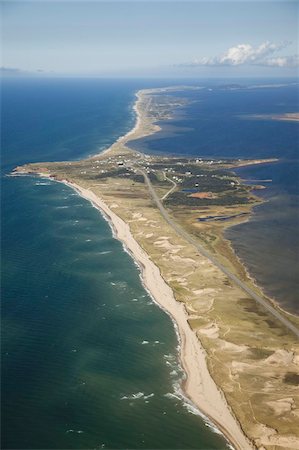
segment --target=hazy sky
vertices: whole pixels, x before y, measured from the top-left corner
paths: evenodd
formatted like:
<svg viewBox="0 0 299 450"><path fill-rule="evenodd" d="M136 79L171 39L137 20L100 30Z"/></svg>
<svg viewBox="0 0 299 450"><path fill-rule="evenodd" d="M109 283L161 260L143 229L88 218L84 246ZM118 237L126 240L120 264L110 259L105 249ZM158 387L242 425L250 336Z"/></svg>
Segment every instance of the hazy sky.
<svg viewBox="0 0 299 450"><path fill-rule="evenodd" d="M295 75L298 62L298 3L294 1L208 1L110 1L26 1L2 0L3 24L2 38L3 44L2 66L29 71L41 71L59 73L106 75L204 75L211 76L234 75Z"/></svg>

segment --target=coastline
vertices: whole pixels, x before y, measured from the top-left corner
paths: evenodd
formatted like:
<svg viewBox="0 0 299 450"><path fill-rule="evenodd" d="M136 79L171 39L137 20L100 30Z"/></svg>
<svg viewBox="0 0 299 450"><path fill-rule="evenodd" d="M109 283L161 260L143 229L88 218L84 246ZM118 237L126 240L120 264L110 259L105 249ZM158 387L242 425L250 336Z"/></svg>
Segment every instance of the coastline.
<svg viewBox="0 0 299 450"><path fill-rule="evenodd" d="M256 279L251 273L246 263L237 252L237 251L232 242L229 238L225 236L225 232L230 228L240 225L240 223L228 225L226 229L224 230L223 239L227 244L230 248L235 258L240 264L243 268L246 274L246 276L251 282L253 286L260 291L270 304L284 314L292 318L298 319L299 315L282 308L277 300L270 295L272 294L267 293L264 287L259 284ZM243 223L250 222L250 217L242 222Z"/></svg>
<svg viewBox="0 0 299 450"><path fill-rule="evenodd" d="M39 175L65 184L75 190L79 195L92 203L107 219L117 239L121 241L124 247L136 262L139 267L143 284L158 305L167 312L174 322L180 338L180 360L186 376L182 387L187 396L191 401L222 433L231 444L237 449L251 449L255 447L242 430L240 423L233 414L230 406L227 402L220 383L216 384L209 370L206 350L195 330L193 330L188 322L188 314L184 304L179 302L175 299L174 292L161 275L160 270L153 262L148 254L142 248L132 235L129 224L114 213L102 199L100 194L96 194L90 189L81 186L75 182L71 182L67 179L58 179L48 173L40 171ZM159 131L160 127L154 123L155 119L147 116L146 96L156 90L143 90L137 92L134 107L136 118L135 126L107 149L100 153L89 158L93 160L121 154L139 154L139 152L130 149L127 145L131 140L140 138ZM260 290L259 286L253 280L243 262L240 261L248 276L254 283L257 289ZM238 258L232 246L235 257ZM273 303L278 306L274 300Z"/></svg>
<svg viewBox="0 0 299 450"><path fill-rule="evenodd" d="M136 153L140 153L126 146L131 140L138 139L153 134L160 131L161 127L154 122L154 120L149 118L146 113L147 111L142 108L142 104L145 96L154 92L165 92L173 90L172 86L163 88L143 89L136 92L135 95L136 99L133 106L136 118L134 127L126 133L118 138L113 144L101 153L91 156L92 159L96 158L105 157L119 150L123 145L129 152ZM236 259L244 269L246 275L253 285L259 291L266 297L270 304L288 316L297 318L299 316L282 308L277 301L266 293L263 288L257 282L254 277L250 272L245 262L238 256L237 252L232 243L223 232L223 240L227 242L233 254ZM254 160L241 160L237 167L235 169L252 165L259 165L278 162L278 158L266 158L268 159ZM232 228L240 223L234 223L232 224L228 224L227 228ZM246 222L251 220L251 214L246 220Z"/></svg>
<svg viewBox="0 0 299 450"><path fill-rule="evenodd" d="M187 397L199 410L205 416L216 426L234 448L242 450L253 449L254 447L243 432L239 423L232 413L223 393L218 387L210 375L206 360L206 353L195 333L191 328L188 322L188 315L183 304L176 301L172 290L162 277L159 269L151 260L147 254L139 245L131 234L129 226L110 209L105 202L89 190L66 180L58 181L72 188L82 197L92 203L107 219L113 231L114 236L120 241L139 267L143 284L153 298L156 304L170 316L177 326L177 330L180 338L180 361L187 378L183 381L183 390ZM52 178L46 174L40 173L40 177Z"/></svg>
<svg viewBox="0 0 299 450"><path fill-rule="evenodd" d="M118 138L112 145L103 151L97 154L91 156L92 159L97 158L101 158L108 155L113 153L114 151L118 151L121 146L126 147L126 144L131 140L141 138L151 134L153 134L161 130L160 126L154 123L154 121L149 119L144 112L142 108L142 104L144 100L144 96L148 94L152 90L140 90L135 93L136 99L133 106L133 110L135 113L135 124L133 128L123 135ZM132 150L127 148L129 152L139 153Z"/></svg>
<svg viewBox="0 0 299 450"><path fill-rule="evenodd" d="M289 311L285 309L280 305L278 300L265 290L265 288L259 284L247 265L245 260L238 254L237 249L234 245L232 241L226 236L226 232L230 229L243 224L250 222L254 211L252 211L247 217L233 223L228 223L224 225L221 238L223 242L227 245L233 257L243 269L246 275L246 277L251 283L254 288L261 293L266 300L276 309L280 311L283 314L295 319L299 319L299 315L294 312ZM268 202L270 200L263 200L261 204ZM268 163L266 162L261 162L261 164ZM255 205L253 209L257 206L260 205ZM258 162L253 164L259 164Z"/></svg>

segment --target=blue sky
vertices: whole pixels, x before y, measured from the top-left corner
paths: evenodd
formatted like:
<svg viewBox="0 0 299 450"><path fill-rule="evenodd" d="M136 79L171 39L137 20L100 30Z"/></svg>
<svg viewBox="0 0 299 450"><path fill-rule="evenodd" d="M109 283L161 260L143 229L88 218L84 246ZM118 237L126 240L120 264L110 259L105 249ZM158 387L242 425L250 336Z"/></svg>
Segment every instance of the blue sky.
<svg viewBox="0 0 299 450"><path fill-rule="evenodd" d="M248 75L253 76L296 76L298 48L298 3L294 1L197 1L101 1L26 1L2 0L3 24L2 38L3 44L2 66L31 72L42 71L55 74L118 76L228 76Z"/></svg>

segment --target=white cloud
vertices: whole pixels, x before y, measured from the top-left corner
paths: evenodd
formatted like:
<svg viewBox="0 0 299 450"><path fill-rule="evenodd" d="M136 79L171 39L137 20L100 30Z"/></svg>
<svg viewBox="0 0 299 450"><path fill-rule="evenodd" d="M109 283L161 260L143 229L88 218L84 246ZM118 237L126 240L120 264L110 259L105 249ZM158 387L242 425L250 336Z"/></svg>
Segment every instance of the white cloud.
<svg viewBox="0 0 299 450"><path fill-rule="evenodd" d="M249 44L239 44L230 48L225 52L222 55L210 58L206 58L206 57L198 59L187 65L192 66L237 66L245 64L282 67L297 67L299 63L298 55L286 56L280 56L275 54L290 44L290 42L287 42L276 44L267 41L256 47Z"/></svg>
<svg viewBox="0 0 299 450"><path fill-rule="evenodd" d="M289 68L299 67L299 55L293 55L291 56L281 56L270 58L267 59L264 63L264 65L275 67L291 67Z"/></svg>

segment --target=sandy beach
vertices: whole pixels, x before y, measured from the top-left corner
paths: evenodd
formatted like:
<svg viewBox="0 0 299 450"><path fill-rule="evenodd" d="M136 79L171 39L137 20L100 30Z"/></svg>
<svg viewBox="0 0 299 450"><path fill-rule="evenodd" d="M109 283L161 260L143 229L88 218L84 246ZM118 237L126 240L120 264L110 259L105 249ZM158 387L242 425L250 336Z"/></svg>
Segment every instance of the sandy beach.
<svg viewBox="0 0 299 450"><path fill-rule="evenodd" d="M252 311L247 310L243 292L223 278L223 273L213 264L201 255L194 254L194 248L186 250L186 244L173 229L168 229L160 212L153 210L151 200L147 205L149 195L145 185L141 183L137 186L128 179L113 178L112 182L105 182L100 178L85 179L86 170L95 171L102 167L93 165L102 163L116 164L119 158L129 159L136 156L140 158L141 154L130 149L128 142L156 132L160 129L152 112L152 101L150 94L156 90L146 90L137 92L135 101L136 122L134 128L119 139L105 151L81 162L81 166L73 172L69 163L53 163L22 166L15 169L14 175L33 173L65 184L74 189L79 195L92 203L108 221L116 238L120 241L139 267L143 284L157 304L166 311L176 325L180 346L180 360L186 376L182 383L183 393L198 410L203 415L222 433L234 448L244 450L276 445L282 448L297 448L298 440L288 430L278 435L276 428L264 425L269 417L268 406L273 417L280 423L279 411L273 411L277 398L294 402L292 386L284 383L269 385L269 380L282 380L287 370L297 370L296 349L292 342L293 336L284 337L291 340L287 350L281 350L281 337L276 337L276 328L270 328L261 318L264 314L259 311L251 318ZM261 408L260 395L264 395L265 418L260 421L256 418ZM270 339L274 350L256 348ZM252 403L253 397L247 396L252 390L260 393L256 403ZM255 160L246 162L240 161L240 165L263 163L269 160ZM171 261L180 261L179 272L175 263L173 274L169 268ZM297 408L289 406L288 413L293 421L292 413ZM290 362L287 367L281 356L281 352ZM187 292L186 297L178 295L179 290ZM249 273L243 268L246 277L250 279ZM148 244L146 239L152 239L152 244ZM255 304L250 303L250 308L256 308ZM274 391L268 397L269 388ZM260 352L255 359L255 351Z"/></svg>
<svg viewBox="0 0 299 450"><path fill-rule="evenodd" d="M184 305L176 301L172 291L162 277L158 268L135 240L131 234L129 226L120 218L97 196L90 190L66 181L61 181L75 190L78 194L92 203L107 218L113 229L115 237L120 240L139 266L143 282L157 304L169 314L176 323L181 342L180 349L180 357L183 368L186 374L186 380L183 387L186 395L192 402L223 434L226 438L236 449L245 450L254 448L243 432L238 422L231 412L223 394L218 388L209 373L206 361L206 354L195 333L190 327L187 321L188 317Z"/></svg>
<svg viewBox="0 0 299 450"><path fill-rule="evenodd" d="M180 341L180 360L186 376L182 386L184 394L193 404L226 438L236 449L245 450L255 448L243 432L238 421L234 416L223 394L210 375L206 360L206 353L195 333L191 328L188 322L188 316L184 304L176 301L172 290L162 277L159 269L151 260L148 255L135 240L128 225L110 209L104 201L92 191L67 180L58 180L76 190L79 195L92 203L104 216L108 221L116 238L121 241L126 249L139 266L143 284L157 304L168 313L177 326L177 330ZM152 91L141 91L136 92L136 101L134 105L136 116L135 126L129 132L122 136L106 150L91 158L106 157L120 151L130 141L159 131L160 127L154 123L153 119L147 116L146 94ZM42 177L53 179L48 173L38 173Z"/></svg>
<svg viewBox="0 0 299 450"><path fill-rule="evenodd" d="M151 92L150 90L140 90L135 94L136 100L133 107L136 117L135 123L134 127L130 130L124 135L119 137L109 148L96 155L93 155L93 158L97 158L105 156L109 153L111 156L114 152L118 152L121 147L124 148L129 141L143 137L157 132L161 129L159 125L153 124L154 120L148 117L146 113L147 113L148 104L144 108L144 102L145 104L147 94ZM130 148L130 152L132 151Z"/></svg>

